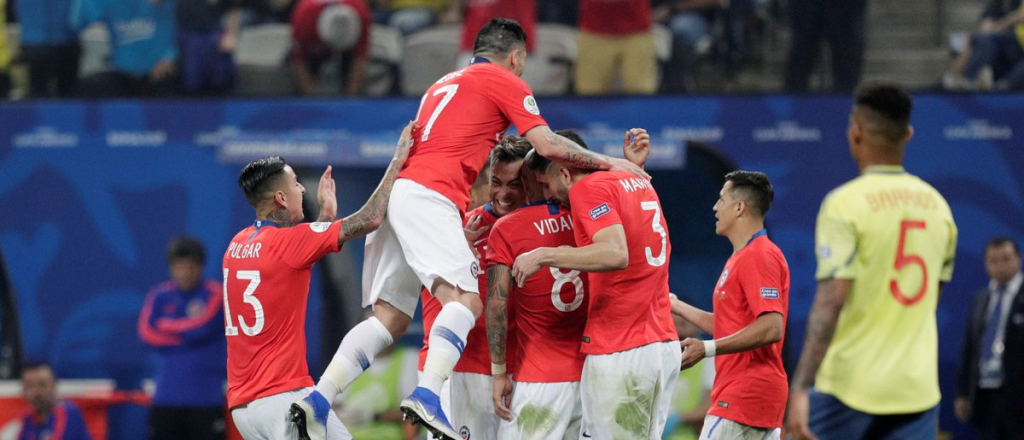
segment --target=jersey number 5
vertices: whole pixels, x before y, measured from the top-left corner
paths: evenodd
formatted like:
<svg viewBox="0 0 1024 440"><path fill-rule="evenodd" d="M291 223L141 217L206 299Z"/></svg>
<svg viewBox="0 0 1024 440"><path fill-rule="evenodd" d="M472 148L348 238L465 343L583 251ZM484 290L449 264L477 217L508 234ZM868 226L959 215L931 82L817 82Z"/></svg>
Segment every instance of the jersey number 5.
<svg viewBox="0 0 1024 440"><path fill-rule="evenodd" d="M255 336L262 332L265 320L264 311L262 305L258 299L254 296L255 292L261 281L260 271L256 270L240 270L236 272L236 278L240 280L248 280L249 284L243 293L243 299L245 303L249 304L253 307L255 314L255 324L252 326L247 325L243 317L238 314L238 320L244 334L248 336ZM228 299L228 291L229 269L225 268L223 272L224 277L223 288L224 311L226 320L225 327L225 336L238 336L238 327L234 326Z"/></svg>
<svg viewBox="0 0 1024 440"><path fill-rule="evenodd" d="M910 306L915 304L921 300L925 294L928 283L928 272L924 261L920 255L914 254L905 254L905 246L908 229L925 229L926 225L924 221L914 220L903 220L901 223L900 235L896 258L894 264L894 268L898 271L902 270L905 265L914 265L919 266L922 273L922 282L918 290L913 297L908 297L900 288L896 279L890 280L890 290L893 296L902 304L906 306Z"/></svg>

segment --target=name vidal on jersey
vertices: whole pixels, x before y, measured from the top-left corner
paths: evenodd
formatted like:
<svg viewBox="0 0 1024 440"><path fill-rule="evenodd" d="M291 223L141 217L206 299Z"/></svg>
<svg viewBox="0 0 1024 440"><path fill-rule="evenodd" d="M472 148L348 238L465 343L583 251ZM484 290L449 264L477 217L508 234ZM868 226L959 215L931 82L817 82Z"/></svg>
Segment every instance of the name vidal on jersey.
<svg viewBox="0 0 1024 440"><path fill-rule="evenodd" d="M262 246L262 243L252 243L248 244L230 243L228 252L230 258L240 259L259 258L259 252Z"/></svg>
<svg viewBox="0 0 1024 440"><path fill-rule="evenodd" d="M626 192L633 192L637 190L650 188L650 183L645 180L634 178L630 178L628 179L620 179L619 181L622 185Z"/></svg>
<svg viewBox="0 0 1024 440"><path fill-rule="evenodd" d="M548 233L558 233L564 231L573 229L572 219L568 216L563 216L559 218L553 218L543 219L537 222L533 222L535 227L542 236Z"/></svg>

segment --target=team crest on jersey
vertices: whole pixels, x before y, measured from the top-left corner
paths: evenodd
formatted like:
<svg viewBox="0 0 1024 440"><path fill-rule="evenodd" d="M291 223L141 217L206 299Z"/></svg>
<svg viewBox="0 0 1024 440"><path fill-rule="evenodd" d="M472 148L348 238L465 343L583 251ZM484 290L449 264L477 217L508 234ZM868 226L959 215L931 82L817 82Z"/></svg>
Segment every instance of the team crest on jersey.
<svg viewBox="0 0 1024 440"><path fill-rule="evenodd" d="M606 214L610 212L609 206L605 203L598 206L589 211L589 215L592 220L596 220Z"/></svg>
<svg viewBox="0 0 1024 440"><path fill-rule="evenodd" d="M197 318L203 315L205 311L206 307L206 301L197 298L188 302L186 309L186 313L189 318Z"/></svg>
<svg viewBox="0 0 1024 440"><path fill-rule="evenodd" d="M768 288L762 287L760 290L762 298L767 299L779 299L779 293L778 289L774 288Z"/></svg>
<svg viewBox="0 0 1024 440"><path fill-rule="evenodd" d="M530 113L535 115L539 115L540 111L536 101L534 97L529 95L524 98L523 104L525 109Z"/></svg>
<svg viewBox="0 0 1024 440"><path fill-rule="evenodd" d="M479 272L480 268L478 263L474 261L471 265L470 270L472 276L475 277L479 276Z"/></svg>
<svg viewBox="0 0 1024 440"><path fill-rule="evenodd" d="M464 440L470 440L471 436L470 429L466 426L464 425L460 428L459 433L460 437Z"/></svg>
<svg viewBox="0 0 1024 440"><path fill-rule="evenodd" d="M723 287L728 277L729 273L729 269L725 269L722 273L719 280L718 285L719 288Z"/></svg>
<svg viewBox="0 0 1024 440"><path fill-rule="evenodd" d="M322 233L326 231L330 227L331 223L329 222L314 222L310 224L310 229L317 233Z"/></svg>

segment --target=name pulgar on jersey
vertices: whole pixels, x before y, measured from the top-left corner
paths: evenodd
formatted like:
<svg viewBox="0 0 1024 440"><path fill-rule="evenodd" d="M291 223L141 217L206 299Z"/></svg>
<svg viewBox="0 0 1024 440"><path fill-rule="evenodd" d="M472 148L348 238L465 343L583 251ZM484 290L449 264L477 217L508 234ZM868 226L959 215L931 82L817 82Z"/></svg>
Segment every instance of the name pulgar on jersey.
<svg viewBox="0 0 1024 440"><path fill-rule="evenodd" d="M519 352L519 364L513 373L515 381L544 383L573 382L580 380L585 355L580 352L580 342L587 319L588 284L586 275L576 270L567 271L545 267L529 278L521 289L514 284L509 294L509 315L515 315L516 328L509 327L508 340L517 340ZM490 265L505 265L511 268L518 256L542 247L574 246L573 223L570 213L556 205L542 202L523 207L499 219L491 231L487 256Z"/></svg>
<svg viewBox="0 0 1024 440"><path fill-rule="evenodd" d="M305 319L311 272L314 263L326 255L340 250L338 239L341 220L330 223L303 223L285 229L266 221L257 221L254 225L240 231L232 240L223 258L225 330L228 348L228 407L234 407L262 397L313 385L306 362Z"/></svg>
<svg viewBox="0 0 1024 440"><path fill-rule="evenodd" d="M453 202L462 213L469 204L469 190L492 149L504 134L512 123L522 135L534 127L546 124L527 84L505 68L485 61L479 61L466 68L446 75L429 88L422 98L416 121L419 128L414 135L414 145L410 150L409 157L398 177L412 180L441 194Z"/></svg>
<svg viewBox="0 0 1024 440"><path fill-rule="evenodd" d="M589 274L591 290L589 313L581 350L588 354L606 354L619 352L657 342L678 340L670 309L668 281L668 265L671 249L666 222L663 217L659 197L649 182L624 172L595 172L576 183L570 190L570 201L575 228L576 243L579 248L593 244L593 236L604 228L618 224L624 228L629 255L628 267L624 270Z"/></svg>

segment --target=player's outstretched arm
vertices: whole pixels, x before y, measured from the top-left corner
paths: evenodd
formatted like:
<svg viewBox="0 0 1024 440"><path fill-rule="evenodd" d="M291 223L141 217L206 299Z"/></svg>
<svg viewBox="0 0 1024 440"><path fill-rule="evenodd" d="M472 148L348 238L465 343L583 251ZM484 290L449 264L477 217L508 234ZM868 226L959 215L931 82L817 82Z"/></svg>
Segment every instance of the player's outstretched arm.
<svg viewBox="0 0 1024 440"><path fill-rule="evenodd" d="M809 429L808 420L809 402L808 389L812 384L833 337L839 315L851 286L852 280L832 279L819 281L814 302L808 318L805 340L799 362L791 383L787 426L792 438L796 440L817 439Z"/></svg>
<svg viewBox="0 0 1024 440"><path fill-rule="evenodd" d="M695 326L703 332L710 335L714 335L714 322L713 313L708 312L697 308L682 301L674 294L670 294L670 303L672 313L683 318Z"/></svg>
<svg viewBox="0 0 1024 440"><path fill-rule="evenodd" d="M736 353L751 350L780 341L783 337L784 323L782 315L776 311L762 314L752 323L734 334L714 340L715 355ZM704 341L694 338L687 338L680 343L683 351L681 368L685 369L695 364L706 356Z"/></svg>
<svg viewBox="0 0 1024 440"><path fill-rule="evenodd" d="M389 198L398 173L402 168L407 158L412 142L411 134L414 123L410 122L403 131L397 145L396 151L383 178L374 192L363 206L356 213L344 218L339 236L339 243L363 236L377 229L382 223L385 217Z"/></svg>
<svg viewBox="0 0 1024 440"><path fill-rule="evenodd" d="M629 258L625 235L622 225L616 224L605 227L593 235L593 244L578 248L569 247L549 248L539 248L516 258L513 267L512 274L516 281L518 286L522 286L528 278L534 274L544 266L570 270L578 270L586 272L606 272L625 269L628 265Z"/></svg>
<svg viewBox="0 0 1024 440"><path fill-rule="evenodd" d="M512 279L510 267L502 264L495 264L488 267L487 272L486 326L492 366L492 376L494 381L492 389L492 397L496 415L505 420L512 421L512 416L510 409L512 393L512 387L506 372L506 351L508 324L507 312L508 308L507 301Z"/></svg>
<svg viewBox="0 0 1024 440"><path fill-rule="evenodd" d="M639 166L625 159L614 158L588 150L570 140L555 133L547 125L540 125L529 130L525 135L530 144L545 158L569 167L591 170L602 170L625 171L645 179L650 179L649 175Z"/></svg>

